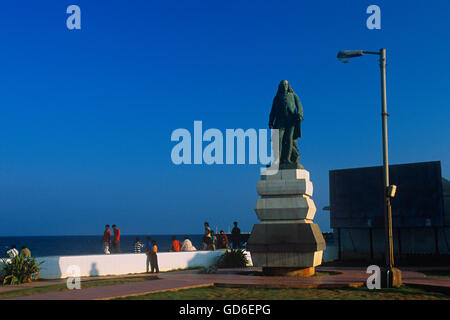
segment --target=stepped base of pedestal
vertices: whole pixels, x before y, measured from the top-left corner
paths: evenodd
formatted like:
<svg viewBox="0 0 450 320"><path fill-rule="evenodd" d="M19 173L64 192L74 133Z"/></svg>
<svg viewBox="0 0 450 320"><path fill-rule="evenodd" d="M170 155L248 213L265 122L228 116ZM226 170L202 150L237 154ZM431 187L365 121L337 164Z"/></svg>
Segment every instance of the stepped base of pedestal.
<svg viewBox="0 0 450 320"><path fill-rule="evenodd" d="M263 274L269 276L285 276L302 277L306 277L313 276L315 273L315 267L311 267L302 269L285 267L263 267Z"/></svg>
<svg viewBox="0 0 450 320"><path fill-rule="evenodd" d="M317 209L311 197L313 192L313 185L309 179L310 175L308 171L296 168L279 170L276 174L263 176L257 185L257 192L262 197L257 200L255 211L260 222L254 226L247 243L247 248L251 253L253 266L262 267L272 271L277 270L285 274L300 270L297 274L314 274L313 268L321 264L323 253L326 247L325 241L318 225L312 222Z"/></svg>
<svg viewBox="0 0 450 320"><path fill-rule="evenodd" d="M320 265L322 261L323 251L308 252L304 253L294 252L257 252L251 251L252 262L254 266L266 268L284 268L301 269L313 267Z"/></svg>
<svg viewBox="0 0 450 320"><path fill-rule="evenodd" d="M289 223L282 221L267 223L261 223L254 225L250 236L247 243L247 247L253 255L253 251L258 253L265 252L270 253L274 252L283 253L297 253L301 254L306 253L311 253L325 250L326 244L322 234L318 225L309 221L309 223L296 221Z"/></svg>

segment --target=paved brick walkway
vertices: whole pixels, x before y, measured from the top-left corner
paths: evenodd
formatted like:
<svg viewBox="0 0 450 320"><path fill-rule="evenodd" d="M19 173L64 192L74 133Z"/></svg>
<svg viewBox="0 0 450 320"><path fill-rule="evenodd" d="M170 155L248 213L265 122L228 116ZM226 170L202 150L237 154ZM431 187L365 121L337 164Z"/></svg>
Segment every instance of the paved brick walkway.
<svg viewBox="0 0 450 320"><path fill-rule="evenodd" d="M317 271L330 272L340 272L336 275L309 277L304 278L296 277L280 277L276 276L270 277L258 276L257 272L261 269L255 268L219 270L217 274L202 274L195 270L170 272L158 274L160 279L147 281L129 283L118 285L106 286L76 290L21 297L14 299L41 300L77 300L108 299L116 297L139 295L155 292L176 290L187 288L216 285L263 287L284 287L307 288L360 286L365 284L368 275L363 268L318 267ZM403 283L407 284L418 285L431 288L438 288L450 291L450 279L443 279L429 278L421 273L409 270L402 270Z"/></svg>

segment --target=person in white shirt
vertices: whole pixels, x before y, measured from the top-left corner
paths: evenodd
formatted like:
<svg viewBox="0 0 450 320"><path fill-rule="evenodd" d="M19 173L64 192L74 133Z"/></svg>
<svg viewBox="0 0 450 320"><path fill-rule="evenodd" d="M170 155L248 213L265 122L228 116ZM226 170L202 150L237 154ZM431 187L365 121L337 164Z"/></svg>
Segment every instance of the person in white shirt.
<svg viewBox="0 0 450 320"><path fill-rule="evenodd" d="M139 237L137 237L134 243L134 253L141 253L141 250L145 247L144 243L142 243Z"/></svg>
<svg viewBox="0 0 450 320"><path fill-rule="evenodd" d="M12 245L10 250L7 251L6 254L9 258L13 258L19 255L19 253L17 249L16 250L16 245Z"/></svg>
<svg viewBox="0 0 450 320"><path fill-rule="evenodd" d="M196 251L197 249L193 246L191 241L189 239L187 235L184 240L181 249L181 251Z"/></svg>

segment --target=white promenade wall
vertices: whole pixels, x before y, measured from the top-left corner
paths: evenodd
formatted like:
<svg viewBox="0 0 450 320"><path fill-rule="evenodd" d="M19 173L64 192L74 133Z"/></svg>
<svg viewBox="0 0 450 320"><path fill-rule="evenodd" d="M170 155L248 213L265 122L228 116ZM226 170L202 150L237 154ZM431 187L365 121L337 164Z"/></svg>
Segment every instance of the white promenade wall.
<svg viewBox="0 0 450 320"><path fill-rule="evenodd" d="M150 264L146 254L121 254L99 255L67 256L59 256L37 257L36 260L45 262L41 265L40 279L60 279L75 276L85 277L92 276L122 275L131 274L144 273L151 270ZM218 250L214 251L172 252L166 252L158 253L158 264L160 272L197 267L208 267L216 263L218 258L226 251L223 250ZM245 253L251 266L251 257L249 252ZM79 270L79 275L73 274L74 270Z"/></svg>

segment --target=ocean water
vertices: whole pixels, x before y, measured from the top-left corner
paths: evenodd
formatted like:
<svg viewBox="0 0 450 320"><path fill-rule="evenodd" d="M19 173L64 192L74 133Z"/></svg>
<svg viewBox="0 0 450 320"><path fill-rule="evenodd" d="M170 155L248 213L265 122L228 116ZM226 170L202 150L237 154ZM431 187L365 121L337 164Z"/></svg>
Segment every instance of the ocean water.
<svg viewBox="0 0 450 320"><path fill-rule="evenodd" d="M86 255L103 254L102 234L96 236L44 236L0 237L0 257L6 257L6 251L10 249L12 245L15 245L20 252L22 246L29 248L33 257L56 256ZM138 236L145 244L147 235L121 235L121 253L134 253L133 243ZM157 242L159 252L167 252L171 247L172 235L152 235L151 238ZM323 256L323 262L330 261L337 259L337 250L335 242L329 242ZM202 248L202 239L203 235L199 234L188 235L193 244L198 250ZM185 235L175 235L179 241L183 242Z"/></svg>
<svg viewBox="0 0 450 320"><path fill-rule="evenodd" d="M6 251L10 249L12 245L15 245L20 252L21 247L24 246L30 249L32 256L36 257L51 256L91 255L96 254L103 254L103 250L102 235L94 236L38 236L4 237L0 237L0 257L6 257ZM121 253L133 253L134 249L133 245L137 236L145 245L147 235L121 235ZM156 241L160 252L166 252L171 248L172 238L173 235L151 235L152 240ZM197 249L201 249L202 235L188 235L192 243ZM180 242L183 242L185 235L175 235Z"/></svg>

